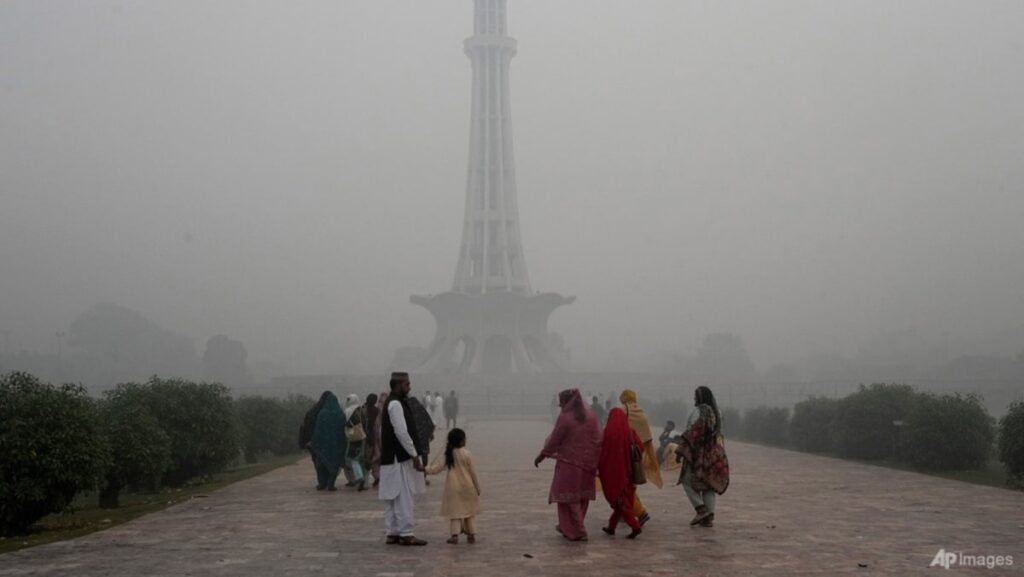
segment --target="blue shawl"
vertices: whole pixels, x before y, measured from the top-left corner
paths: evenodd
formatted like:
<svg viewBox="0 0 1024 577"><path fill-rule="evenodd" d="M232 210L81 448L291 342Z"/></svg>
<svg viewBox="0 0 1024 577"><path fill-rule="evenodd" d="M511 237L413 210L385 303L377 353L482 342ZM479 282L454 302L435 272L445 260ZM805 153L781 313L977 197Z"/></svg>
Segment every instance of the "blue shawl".
<svg viewBox="0 0 1024 577"><path fill-rule="evenodd" d="M343 466L347 447L347 442L344 431L345 417L337 398L333 393L327 392L323 404L316 418L316 422L311 441L312 451L319 461L331 471L337 471Z"/></svg>

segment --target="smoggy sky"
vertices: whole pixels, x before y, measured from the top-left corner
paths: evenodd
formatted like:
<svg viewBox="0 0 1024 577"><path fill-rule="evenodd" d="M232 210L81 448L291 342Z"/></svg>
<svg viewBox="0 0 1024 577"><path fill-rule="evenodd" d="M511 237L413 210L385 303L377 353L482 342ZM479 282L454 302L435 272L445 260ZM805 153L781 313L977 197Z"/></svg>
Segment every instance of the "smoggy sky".
<svg viewBox="0 0 1024 577"><path fill-rule="evenodd" d="M636 368L658 351L691 351L707 331L741 333L758 367L817 351L847 353L879 332L916 328L928 334L974 338L1024 323L1024 3L1014 0L797 1L509 0L509 29L520 45L510 73L522 240L534 289L578 296L578 302L553 314L549 328L564 334L576 369ZM53 352L55 334L97 301L116 302L195 339L199 352L208 337L221 332L244 341L251 360L281 361L297 372L381 370L399 345L427 345L434 331L432 316L408 302L409 296L450 289L462 230L470 103L470 67L461 43L472 31L470 0L273 2L6 0L0 4L0 330L8 331L12 348Z"/></svg>

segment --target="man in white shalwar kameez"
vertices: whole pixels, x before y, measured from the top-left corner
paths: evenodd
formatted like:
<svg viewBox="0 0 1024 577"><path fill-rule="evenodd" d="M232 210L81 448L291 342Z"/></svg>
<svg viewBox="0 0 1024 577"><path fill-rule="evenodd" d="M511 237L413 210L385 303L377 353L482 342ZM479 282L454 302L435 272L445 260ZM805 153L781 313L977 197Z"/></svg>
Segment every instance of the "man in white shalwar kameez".
<svg viewBox="0 0 1024 577"><path fill-rule="evenodd" d="M424 464L416 451L415 432L411 411L405 401L411 389L408 373L396 372L391 375L390 388L391 392L381 419L381 458L379 492L378 498L385 502L386 544L413 545L426 545L427 541L414 537L414 495L425 491Z"/></svg>

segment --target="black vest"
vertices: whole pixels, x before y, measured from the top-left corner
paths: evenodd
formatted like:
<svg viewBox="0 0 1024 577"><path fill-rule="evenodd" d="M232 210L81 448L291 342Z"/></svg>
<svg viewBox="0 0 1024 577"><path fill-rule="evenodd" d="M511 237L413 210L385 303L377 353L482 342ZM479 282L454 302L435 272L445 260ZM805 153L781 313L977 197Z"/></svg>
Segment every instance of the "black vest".
<svg viewBox="0 0 1024 577"><path fill-rule="evenodd" d="M390 416L388 408L392 402L398 402L402 407L407 430L413 441L414 446L418 446L416 430L411 409L405 399L389 399L381 415L381 465L388 465L403 462L416 456L408 454L397 438Z"/></svg>

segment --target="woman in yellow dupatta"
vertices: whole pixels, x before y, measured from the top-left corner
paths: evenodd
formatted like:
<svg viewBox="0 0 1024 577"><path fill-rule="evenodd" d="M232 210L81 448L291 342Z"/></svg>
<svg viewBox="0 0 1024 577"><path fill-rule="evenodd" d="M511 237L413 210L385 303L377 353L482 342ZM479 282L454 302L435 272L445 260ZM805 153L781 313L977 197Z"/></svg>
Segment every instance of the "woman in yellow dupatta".
<svg viewBox="0 0 1024 577"><path fill-rule="evenodd" d="M643 443L644 450L643 465L647 480L660 489L663 485L663 480L660 471L653 442L653 436L644 410L638 405L636 392L627 388L621 394L619 398L626 411L630 427L638 436ZM634 513L641 524L645 524L651 517L646 510L637 493L634 499Z"/></svg>

